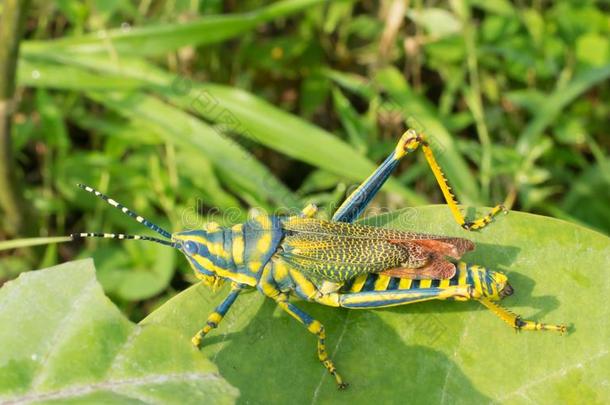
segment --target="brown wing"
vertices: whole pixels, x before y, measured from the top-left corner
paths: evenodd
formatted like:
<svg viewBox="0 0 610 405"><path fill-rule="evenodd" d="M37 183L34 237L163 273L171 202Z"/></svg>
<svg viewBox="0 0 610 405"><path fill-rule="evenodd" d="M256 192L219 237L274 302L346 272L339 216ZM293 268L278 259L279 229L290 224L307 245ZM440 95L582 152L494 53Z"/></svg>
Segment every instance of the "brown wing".
<svg viewBox="0 0 610 405"><path fill-rule="evenodd" d="M426 264L418 268L399 267L386 270L379 273L379 274L393 277L413 279L449 279L453 277L456 271L456 268L454 264L440 257L434 257Z"/></svg>

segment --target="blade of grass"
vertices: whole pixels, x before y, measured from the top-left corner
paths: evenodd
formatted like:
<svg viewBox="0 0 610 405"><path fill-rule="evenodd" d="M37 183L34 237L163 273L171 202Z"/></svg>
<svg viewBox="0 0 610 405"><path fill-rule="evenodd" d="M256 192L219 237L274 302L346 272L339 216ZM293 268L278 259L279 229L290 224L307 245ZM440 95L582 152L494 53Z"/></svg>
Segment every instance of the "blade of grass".
<svg viewBox="0 0 610 405"><path fill-rule="evenodd" d="M202 153L231 179L235 185L257 197L259 202L274 201L275 205L291 208L298 208L298 199L261 164L248 152L238 144L210 126L190 115L153 97L138 93L113 93L91 92L87 95L129 119L138 119L139 123L156 132L169 142L178 143L187 149L194 148ZM61 76L64 66L39 59L35 65L37 75L32 76L33 65L26 63L20 65L19 84L64 89L73 87L62 80L54 80ZM138 86L144 88L143 82L128 75L116 75L106 72L102 75L79 68L67 66L71 69L80 70L79 77L83 79L83 87L84 91L103 88L107 90L128 88ZM145 62L142 66L148 66Z"/></svg>
<svg viewBox="0 0 610 405"><path fill-rule="evenodd" d="M558 116L563 109L576 98L593 86L601 82L610 78L610 65L606 65L602 67L590 69L579 74L568 84L564 87L558 89L545 98L545 103L541 104L535 116L519 136L517 144L517 151L522 154L526 154L536 143L543 132Z"/></svg>
<svg viewBox="0 0 610 405"><path fill-rule="evenodd" d="M184 23L172 23L132 28L127 29L123 28L107 30L76 37L68 37L51 41L28 41L24 47L29 50L41 49L74 53L103 53L137 55L162 55L188 45L197 46L221 42L243 33L263 23L291 15L310 8L324 2L324 0L288 0L278 2L248 13L208 16L192 21Z"/></svg>
<svg viewBox="0 0 610 405"><path fill-rule="evenodd" d="M87 96L129 119L137 120L139 124L147 126L169 142L175 143L184 148L197 150L209 159L215 166L239 185L241 189L258 196L260 200L265 201L269 200L282 207L295 208L299 207L298 200L270 171L248 152L232 140L205 123L189 114L152 96L141 93L97 92L88 92Z"/></svg>
<svg viewBox="0 0 610 405"><path fill-rule="evenodd" d="M17 239L2 241L0 241L0 251L12 249L43 245L54 243L71 242L72 238L68 236L66 237L43 237L33 238Z"/></svg>
<svg viewBox="0 0 610 405"><path fill-rule="evenodd" d="M356 181L362 181L374 170L375 165L339 138L291 114L287 113L265 101L243 90L223 85L204 83L197 83L162 70L144 60L122 57L119 64L107 58L90 55L69 55L53 52L30 52L29 57L46 58L97 70L104 73L147 82L153 89L184 109L221 124L236 133L289 156L343 177ZM387 189L403 197L408 204L416 205L425 203L426 199L407 189L394 179L389 179Z"/></svg>
<svg viewBox="0 0 610 405"><path fill-rule="evenodd" d="M455 186L454 190L460 201L467 204L481 204L479 189L464 159L459 152L454 140L437 115L434 108L422 97L414 93L409 87L402 74L394 68L386 68L378 72L374 80L386 90L390 97L391 102L387 104L386 109L396 108L396 112L402 114L408 125L419 131L425 132L441 166L450 183Z"/></svg>

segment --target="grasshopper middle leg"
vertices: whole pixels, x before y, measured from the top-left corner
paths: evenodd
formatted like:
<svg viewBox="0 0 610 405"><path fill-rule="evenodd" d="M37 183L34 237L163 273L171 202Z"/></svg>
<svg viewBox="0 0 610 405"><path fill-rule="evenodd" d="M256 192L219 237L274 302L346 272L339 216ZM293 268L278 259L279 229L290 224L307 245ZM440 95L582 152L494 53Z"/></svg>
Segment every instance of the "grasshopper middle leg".
<svg viewBox="0 0 610 405"><path fill-rule="evenodd" d="M339 389L345 389L348 385L339 374L333 361L329 356L326 347L325 340L326 336L324 326L318 321L313 318L308 314L289 302L284 294L275 299L280 308L281 308L305 326L309 332L317 336L318 341L317 346L317 351L318 359L334 378Z"/></svg>

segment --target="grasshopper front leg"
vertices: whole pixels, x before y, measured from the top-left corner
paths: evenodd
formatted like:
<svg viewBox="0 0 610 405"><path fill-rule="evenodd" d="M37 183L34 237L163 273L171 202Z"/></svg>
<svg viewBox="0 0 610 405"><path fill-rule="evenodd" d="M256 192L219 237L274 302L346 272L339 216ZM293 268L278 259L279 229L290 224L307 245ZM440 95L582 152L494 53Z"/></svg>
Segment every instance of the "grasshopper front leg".
<svg viewBox="0 0 610 405"><path fill-rule="evenodd" d="M208 316L205 326L196 333L192 340L193 345L199 348L201 345L203 337L213 329L217 327L235 301L239 294L243 289L242 285L233 282L229 295L224 299L222 303L215 308L215 311Z"/></svg>
<svg viewBox="0 0 610 405"><path fill-rule="evenodd" d="M333 361L329 356L326 347L325 340L326 336L324 326L317 320L313 318L308 314L297 307L288 301L286 296L282 295L276 299L278 306L306 327L308 331L316 336L318 340L317 345L317 355L319 360L322 364L335 379L338 389L347 389L348 383L344 382L337 370Z"/></svg>

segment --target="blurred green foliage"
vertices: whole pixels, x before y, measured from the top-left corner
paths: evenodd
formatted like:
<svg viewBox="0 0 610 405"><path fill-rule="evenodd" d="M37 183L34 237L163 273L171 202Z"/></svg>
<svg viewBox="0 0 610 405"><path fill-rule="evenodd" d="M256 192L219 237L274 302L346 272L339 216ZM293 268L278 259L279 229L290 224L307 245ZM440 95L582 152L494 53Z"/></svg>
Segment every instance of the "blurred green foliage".
<svg viewBox="0 0 610 405"><path fill-rule="evenodd" d="M225 224L243 221L250 206L273 210L293 210L315 201L327 215L349 187L365 178L394 145L407 123L427 133L461 202L475 206L504 202L511 208L564 218L610 233L610 174L608 124L610 104L610 13L595 1L536 2L516 5L506 0L429 2L289 0L272 3L255 1L46 1L37 0L28 12L18 67L19 104L13 120L13 167L32 213L27 219L35 233L18 237L55 236L83 230L145 233L140 225L74 187L79 181L97 188L171 231L198 226L211 218ZM188 266L171 251L139 243L89 240L85 243L52 245L28 250L5 250L0 258L0 280L9 280L25 269L44 267L73 258L94 256L103 288L136 320L192 280ZM443 201L422 157L407 158L374 207L392 210L411 204ZM15 238L6 230L0 229L0 239Z"/></svg>

